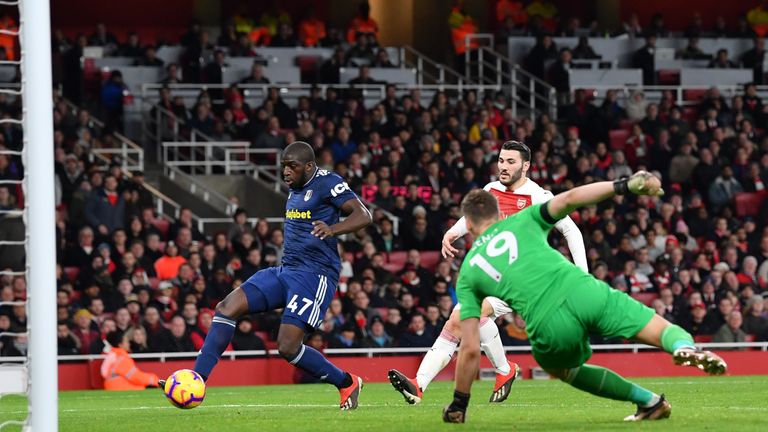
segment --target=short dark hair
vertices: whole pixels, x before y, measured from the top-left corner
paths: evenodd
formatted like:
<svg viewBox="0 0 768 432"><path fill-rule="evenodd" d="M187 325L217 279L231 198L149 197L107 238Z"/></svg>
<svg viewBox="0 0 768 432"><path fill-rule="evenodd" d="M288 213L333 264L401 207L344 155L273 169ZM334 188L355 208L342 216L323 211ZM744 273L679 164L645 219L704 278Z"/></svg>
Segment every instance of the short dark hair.
<svg viewBox="0 0 768 432"><path fill-rule="evenodd" d="M283 154L284 158L290 155L300 162L304 163L315 162L315 156L314 151L311 146L307 143L302 141L295 141L286 147Z"/></svg>
<svg viewBox="0 0 768 432"><path fill-rule="evenodd" d="M112 331L107 334L106 339L109 344L113 347L117 347L122 343L124 335L124 333L120 331Z"/></svg>
<svg viewBox="0 0 768 432"><path fill-rule="evenodd" d="M473 223L484 221L498 217L499 210L496 198L490 193L481 189L477 189L469 192L464 198L461 205L462 211L465 217Z"/></svg>
<svg viewBox="0 0 768 432"><path fill-rule="evenodd" d="M527 145L522 142L511 140L503 143L501 149L502 150L513 150L518 151L521 155L524 161L531 161L531 150Z"/></svg>

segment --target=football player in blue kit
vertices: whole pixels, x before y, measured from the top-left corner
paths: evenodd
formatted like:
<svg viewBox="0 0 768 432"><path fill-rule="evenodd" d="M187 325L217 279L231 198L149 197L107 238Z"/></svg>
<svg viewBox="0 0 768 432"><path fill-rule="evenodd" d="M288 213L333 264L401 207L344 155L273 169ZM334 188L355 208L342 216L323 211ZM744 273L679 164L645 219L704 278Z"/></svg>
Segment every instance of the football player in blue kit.
<svg viewBox="0 0 768 432"><path fill-rule="evenodd" d="M287 361L323 381L333 384L339 389L341 397L340 406L342 410L356 409L363 380L357 376L339 369L319 352L303 343L306 334L319 327L334 296L339 276L340 264L336 236L361 230L372 222L371 214L340 176L317 167L313 148L305 142L295 142L286 147L282 156L282 176L290 191L286 205L284 253L281 266L264 269L254 274L217 305L213 322L193 369L206 380L233 336L237 318L243 315L284 308L277 338L279 354ZM348 216L340 223L340 212Z"/></svg>

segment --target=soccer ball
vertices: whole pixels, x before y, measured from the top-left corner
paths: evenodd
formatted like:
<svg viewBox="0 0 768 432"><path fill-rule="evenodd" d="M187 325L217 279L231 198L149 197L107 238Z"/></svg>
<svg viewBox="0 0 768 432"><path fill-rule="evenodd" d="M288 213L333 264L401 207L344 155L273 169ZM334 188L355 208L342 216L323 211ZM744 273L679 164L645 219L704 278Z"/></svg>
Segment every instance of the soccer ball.
<svg viewBox="0 0 768 432"><path fill-rule="evenodd" d="M197 372L187 369L183 369L175 372L169 376L165 383L164 392L171 404L182 409L191 409L200 405L203 401L205 396L206 386L204 380Z"/></svg>

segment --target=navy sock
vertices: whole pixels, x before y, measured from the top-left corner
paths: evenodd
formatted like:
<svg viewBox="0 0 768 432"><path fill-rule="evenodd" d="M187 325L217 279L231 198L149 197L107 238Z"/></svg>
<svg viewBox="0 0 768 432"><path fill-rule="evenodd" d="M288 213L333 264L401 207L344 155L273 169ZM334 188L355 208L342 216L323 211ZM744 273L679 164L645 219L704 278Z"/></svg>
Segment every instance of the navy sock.
<svg viewBox="0 0 768 432"><path fill-rule="evenodd" d="M195 362L194 368L206 381L222 354L230 342L235 331L236 321L223 314L216 312L200 353Z"/></svg>
<svg viewBox="0 0 768 432"><path fill-rule="evenodd" d="M351 384L351 378L347 379L349 375L334 365L318 351L306 345L302 345L299 351L295 357L289 361L292 365L296 366L309 373L321 380L332 384L339 388L343 388Z"/></svg>

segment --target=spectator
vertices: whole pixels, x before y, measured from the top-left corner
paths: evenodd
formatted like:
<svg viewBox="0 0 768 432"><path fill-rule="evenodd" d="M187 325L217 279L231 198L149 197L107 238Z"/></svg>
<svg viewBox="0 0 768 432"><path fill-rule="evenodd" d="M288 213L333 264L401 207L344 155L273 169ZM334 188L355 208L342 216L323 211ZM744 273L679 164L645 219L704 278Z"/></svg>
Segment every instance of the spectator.
<svg viewBox="0 0 768 432"><path fill-rule="evenodd" d="M367 65L363 65L359 67L359 73L357 77L350 80L349 83L352 87L360 85L364 86L367 85L373 85L381 83L370 76L370 67Z"/></svg>
<svg viewBox="0 0 768 432"><path fill-rule="evenodd" d="M709 63L709 68L724 69L730 69L737 68L735 64L729 60L728 55L728 51L725 49L719 49L714 59Z"/></svg>
<svg viewBox="0 0 768 432"><path fill-rule="evenodd" d="M721 343L746 342L746 334L742 329L743 318L740 312L734 311L728 315L726 324L722 325L713 336L712 342Z"/></svg>
<svg viewBox="0 0 768 432"><path fill-rule="evenodd" d="M762 339L768 336L768 319L764 315L763 317L764 307L763 297L759 295L754 295L748 299L744 312L744 316L742 330L747 334L755 336Z"/></svg>
<svg viewBox="0 0 768 432"><path fill-rule="evenodd" d="M399 347L430 347L434 341L434 336L426 331L426 322L424 316L420 314L416 314L412 316L410 325L407 332L402 334L399 339Z"/></svg>
<svg viewBox="0 0 768 432"><path fill-rule="evenodd" d="M383 320L378 316L374 316L371 321L364 344L368 347L373 348L387 348L393 346L393 339L386 332Z"/></svg>
<svg viewBox="0 0 768 432"><path fill-rule="evenodd" d="M88 45L93 46L99 46L104 47L107 53L113 52L116 47L117 49L118 43L117 39L112 33L108 32L104 23L99 23L96 25L96 29L94 33L92 33L88 40Z"/></svg>
<svg viewBox="0 0 768 432"><path fill-rule="evenodd" d="M357 339L355 327L354 323L349 322L342 326L341 330L337 334L333 335L331 341L330 339L329 347L334 348L359 348L360 345Z"/></svg>
<svg viewBox="0 0 768 432"><path fill-rule="evenodd" d="M753 80L754 84L760 85L764 83L764 68L763 68L765 53L765 40L761 37L755 37L753 40L753 48L743 53L741 57L741 61L742 67L754 70L753 71Z"/></svg>
<svg viewBox="0 0 768 432"><path fill-rule="evenodd" d="M307 47L312 47L319 46L321 40L326 37L326 28L325 23L316 17L314 7L310 4L306 9L304 19L299 24L299 37L303 45Z"/></svg>
<svg viewBox="0 0 768 432"><path fill-rule="evenodd" d="M163 352L193 352L195 349L189 334L184 318L180 316L175 316L170 320L169 333L160 345L160 350Z"/></svg>
<svg viewBox="0 0 768 432"><path fill-rule="evenodd" d="M129 354L131 351L131 345L127 335L119 331L115 331L107 334L106 339L110 347L106 357L101 367L101 374L104 379L104 386L105 390L142 390L148 387L158 387L158 378L156 374L143 372L136 367L135 363Z"/></svg>
<svg viewBox="0 0 768 432"><path fill-rule="evenodd" d="M711 325L712 320L707 316L707 307L703 302L691 303L691 320L683 326L694 336L705 335L712 335L717 329Z"/></svg>
<svg viewBox="0 0 768 432"><path fill-rule="evenodd" d="M711 55L706 54L699 46L699 36L689 36L688 46L677 54L680 58L690 60L711 59Z"/></svg>
<svg viewBox="0 0 768 432"><path fill-rule="evenodd" d="M245 84L269 84L270 80L264 75L264 66L258 63L254 63L251 68L251 72L249 76L240 81Z"/></svg>
<svg viewBox="0 0 768 432"><path fill-rule="evenodd" d="M547 61L556 59L558 56L557 48L551 36L547 35L537 36L537 42L528 54L525 60L526 70L538 77L544 80L545 76L545 66Z"/></svg>
<svg viewBox="0 0 768 432"><path fill-rule="evenodd" d="M732 200L734 195L744 191L741 185L733 176L733 172L730 166L723 167L720 175L713 181L709 187L709 202L717 209L721 208Z"/></svg>
<svg viewBox="0 0 768 432"><path fill-rule="evenodd" d="M646 36L646 44L633 54L633 67L641 69L643 74L643 85L656 85L655 59L654 55L656 42L656 34L652 33Z"/></svg>
<svg viewBox="0 0 768 432"><path fill-rule="evenodd" d="M66 322L59 322L57 325L57 345L58 355L78 355L80 352L80 341L70 330ZM4 328L0 323L0 332L7 331L9 328ZM6 315L0 315L0 322ZM2 341L0 341L0 350L2 347Z"/></svg>
<svg viewBox="0 0 768 432"><path fill-rule="evenodd" d="M574 59L597 60L603 58L595 52L593 48L589 44L589 40L587 36L580 36L576 48L575 46L572 53Z"/></svg>
<svg viewBox="0 0 768 432"><path fill-rule="evenodd" d="M90 348L93 343L100 339L100 335L97 331L92 329L92 325L93 315L86 309L79 309L74 316L75 328L73 331L74 336L79 340L80 354L90 354Z"/></svg>
<svg viewBox="0 0 768 432"><path fill-rule="evenodd" d="M92 227L98 231L99 235L104 237L108 236L116 229L124 227L124 223L125 203L121 195L117 192L118 183L117 179L112 175L107 175L104 179L104 184L103 188L93 191L87 200L85 212L87 221Z"/></svg>
<svg viewBox="0 0 768 432"><path fill-rule="evenodd" d="M101 103L104 110L105 118L105 126L108 131L123 131L123 97L127 92L127 88L123 81L122 73L118 70L113 70L109 78L104 84L101 89Z"/></svg>
<svg viewBox="0 0 768 432"><path fill-rule="evenodd" d="M249 316L242 316L237 321L237 326L231 342L232 348L239 351L252 350L266 350L264 342L253 330L253 326Z"/></svg>
<svg viewBox="0 0 768 432"><path fill-rule="evenodd" d="M176 244L172 240L166 244L164 255L155 262L154 267L158 279L163 280L170 280L176 278L178 274L179 267L188 261L183 257L178 255L179 250Z"/></svg>
<svg viewBox="0 0 768 432"><path fill-rule="evenodd" d="M371 65L372 67L381 68L394 68L396 67L390 60L388 51L384 48L379 48L373 61Z"/></svg>
<svg viewBox="0 0 768 432"><path fill-rule="evenodd" d="M143 49L143 57L136 60L135 64L138 66L153 67L162 67L164 64L163 60L157 57L156 47L150 45Z"/></svg>
<svg viewBox="0 0 768 432"><path fill-rule="evenodd" d="M350 44L354 43L358 36L361 35L372 36L374 41L377 41L379 37L379 28L377 23L374 19L370 17L370 6L367 0L365 0L360 2L357 15L351 22L347 31L347 40Z"/></svg>
<svg viewBox="0 0 768 432"><path fill-rule="evenodd" d="M290 24L286 23L281 23L279 26L278 34L271 39L270 44L271 47L295 47L299 45L299 41L294 34L293 29Z"/></svg>

